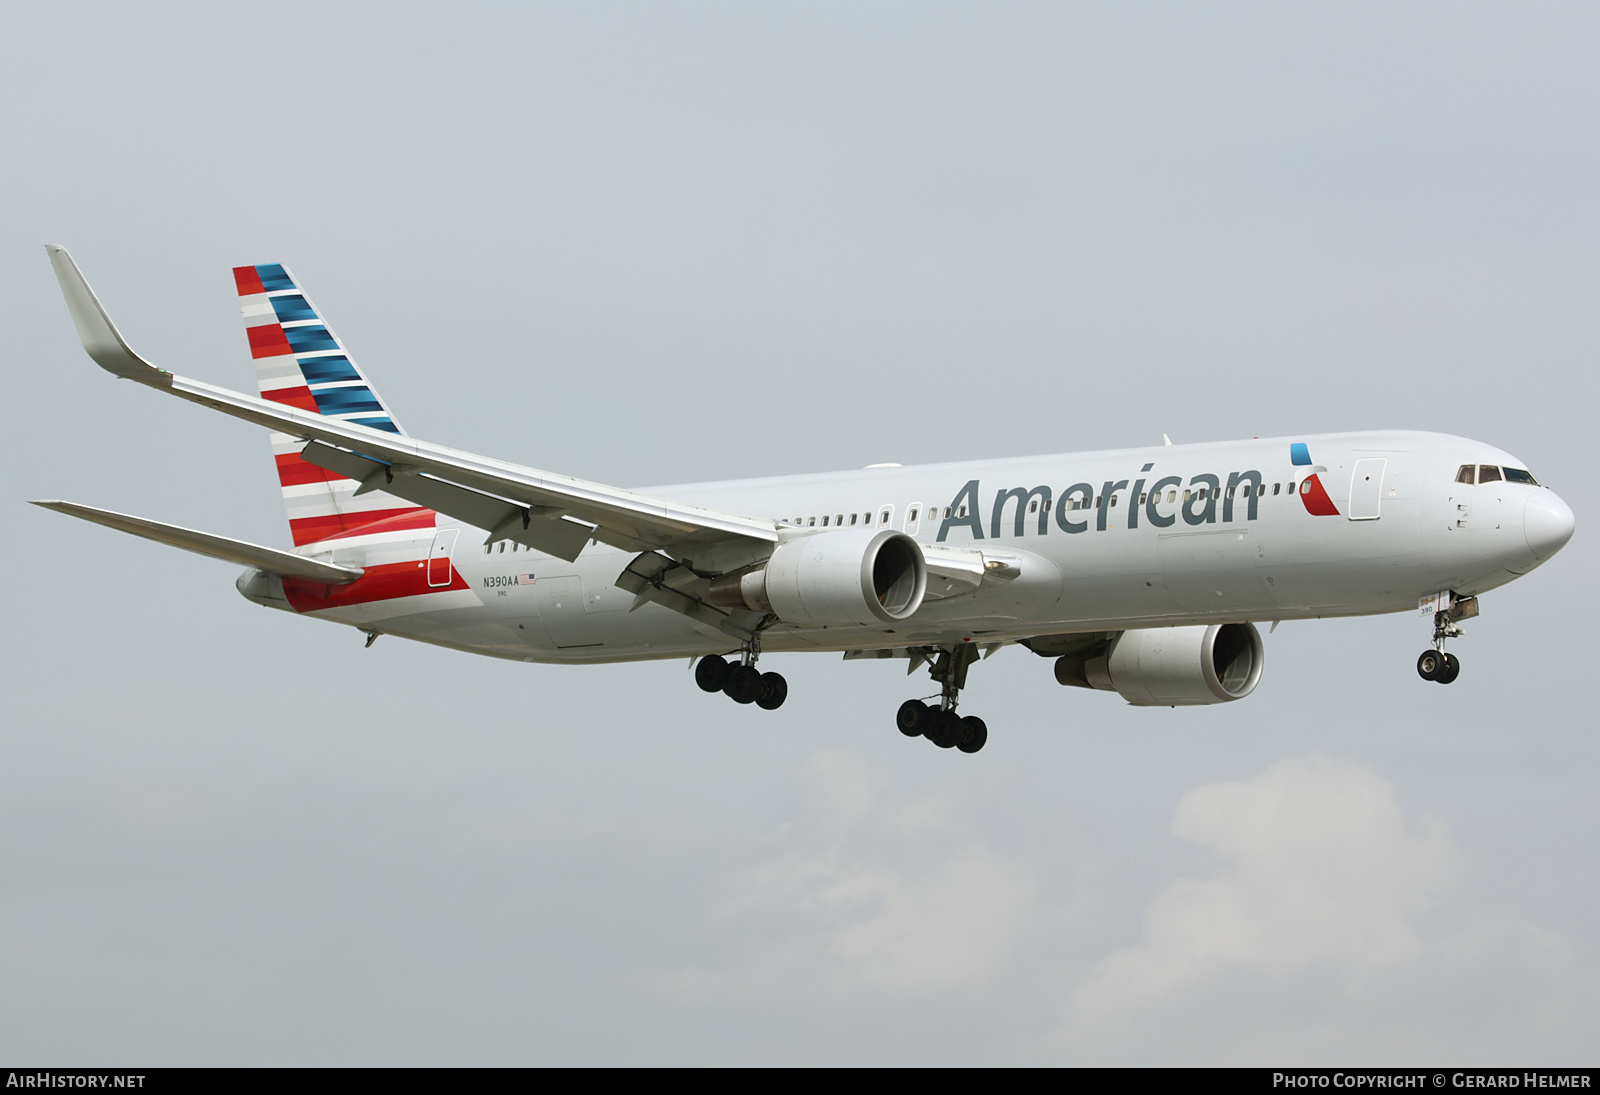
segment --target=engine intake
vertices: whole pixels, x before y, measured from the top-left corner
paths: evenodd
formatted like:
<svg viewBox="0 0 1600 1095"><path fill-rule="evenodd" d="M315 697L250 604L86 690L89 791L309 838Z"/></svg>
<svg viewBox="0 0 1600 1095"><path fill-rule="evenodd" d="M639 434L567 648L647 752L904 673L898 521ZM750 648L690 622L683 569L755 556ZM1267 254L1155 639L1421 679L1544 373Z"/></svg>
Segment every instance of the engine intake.
<svg viewBox="0 0 1600 1095"><path fill-rule="evenodd" d="M1055 674L1059 684L1116 691L1133 706L1201 705L1233 701L1251 694L1260 679L1264 662L1264 645L1253 623L1129 630L1120 634L1108 646L1066 655L1056 661Z"/></svg>
<svg viewBox="0 0 1600 1095"><path fill-rule="evenodd" d="M780 544L765 562L713 579L706 598L714 604L773 614L785 622L810 627L865 625L897 622L912 616L921 605L927 587L927 569L918 543L905 533L892 530L854 529L820 533Z"/></svg>

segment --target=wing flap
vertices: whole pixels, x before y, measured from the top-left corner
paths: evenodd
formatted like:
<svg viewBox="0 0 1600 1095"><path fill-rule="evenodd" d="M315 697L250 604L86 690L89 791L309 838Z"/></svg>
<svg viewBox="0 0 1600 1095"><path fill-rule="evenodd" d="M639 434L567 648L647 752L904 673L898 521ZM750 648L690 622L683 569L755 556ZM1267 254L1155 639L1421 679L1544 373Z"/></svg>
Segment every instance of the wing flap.
<svg viewBox="0 0 1600 1095"><path fill-rule="evenodd" d="M505 539L570 562L575 560L592 537L609 535L590 525L567 520L553 507L529 506L445 482L422 473L402 469L397 473L393 465L314 441L301 452L302 460L363 483L360 492L371 487L491 532L485 543Z"/></svg>
<svg viewBox="0 0 1600 1095"><path fill-rule="evenodd" d="M221 560L257 568L268 572L331 584L345 584L360 578L364 572L362 568L338 565L307 558L293 553L151 520L64 501L44 500L32 504L157 542Z"/></svg>

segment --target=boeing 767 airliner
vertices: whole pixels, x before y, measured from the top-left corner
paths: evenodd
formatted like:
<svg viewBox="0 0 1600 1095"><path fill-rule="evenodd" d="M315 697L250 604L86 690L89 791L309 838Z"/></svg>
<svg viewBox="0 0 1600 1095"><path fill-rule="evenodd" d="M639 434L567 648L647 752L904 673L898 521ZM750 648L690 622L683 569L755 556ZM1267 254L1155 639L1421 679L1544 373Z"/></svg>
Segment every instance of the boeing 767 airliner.
<svg viewBox="0 0 1600 1095"><path fill-rule="evenodd" d="M691 657L700 688L772 710L786 700L786 679L756 666L762 651L843 651L846 658L895 658L930 667L938 702L908 699L896 714L901 733L974 753L988 740L984 720L956 713L969 670L981 653L1014 643L1053 660L1058 683L1115 692L1134 705L1229 703L1252 693L1265 661L1257 621L1418 611L1432 619L1433 641L1416 662L1422 679L1450 684L1461 664L1444 646L1478 610L1478 597L1547 561L1574 533L1573 511L1516 457L1481 442L1428 432L1376 431L975 461L625 490L435 445L408 436L288 270L276 263L233 270L260 393L257 398L167 373L130 350L64 248L46 247L85 351L110 373L268 428L295 548L282 550L62 501L38 505L247 567L235 585L252 602L359 628L369 644L382 633L525 662L595 662Z"/></svg>

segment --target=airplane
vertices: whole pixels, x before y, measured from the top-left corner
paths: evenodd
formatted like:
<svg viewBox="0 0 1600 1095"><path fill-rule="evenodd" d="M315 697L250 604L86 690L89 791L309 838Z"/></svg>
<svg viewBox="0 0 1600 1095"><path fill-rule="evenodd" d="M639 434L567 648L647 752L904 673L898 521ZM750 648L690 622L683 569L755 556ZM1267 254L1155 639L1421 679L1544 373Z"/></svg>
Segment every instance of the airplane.
<svg viewBox="0 0 1600 1095"><path fill-rule="evenodd" d="M595 663L688 657L699 688L771 711L786 701L786 678L757 666L764 651L825 651L927 667L939 694L906 700L895 714L899 732L969 754L983 749L989 732L982 718L957 713L971 666L1010 644L1052 660L1059 684L1116 693L1133 705L1171 707L1233 702L1252 694L1262 676L1265 649L1256 622L1417 611L1432 622L1432 643L1416 661L1421 679L1448 685L1461 670L1446 645L1479 610L1477 598L1546 562L1574 535L1574 512L1516 457L1478 441L1435 433L1387 430L1124 449L667 486L626 490L436 445L408 435L291 273L280 263L240 266L233 273L260 396L250 396L162 371L130 349L64 247L46 247L85 352L108 372L268 429L294 546L288 551L64 501L33 504L245 567L235 587L258 605L354 627L367 641L387 634L528 663Z"/></svg>

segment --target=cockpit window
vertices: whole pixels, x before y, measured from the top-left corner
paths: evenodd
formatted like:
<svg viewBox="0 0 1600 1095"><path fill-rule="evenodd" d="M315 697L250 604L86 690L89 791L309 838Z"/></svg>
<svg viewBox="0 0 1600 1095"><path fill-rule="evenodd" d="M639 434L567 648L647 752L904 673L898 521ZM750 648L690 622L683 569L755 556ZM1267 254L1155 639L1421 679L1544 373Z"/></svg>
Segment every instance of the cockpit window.
<svg viewBox="0 0 1600 1095"><path fill-rule="evenodd" d="M1470 464L1461 466L1456 477L1456 482L1470 485L1475 483L1475 466Z"/></svg>
<svg viewBox="0 0 1600 1095"><path fill-rule="evenodd" d="M1478 478L1479 484L1501 481L1502 477L1500 467L1489 465L1480 465Z"/></svg>
<svg viewBox="0 0 1600 1095"><path fill-rule="evenodd" d="M1513 483L1517 483L1535 486L1540 486L1533 476L1525 470L1507 467L1503 469L1506 481Z"/></svg>

